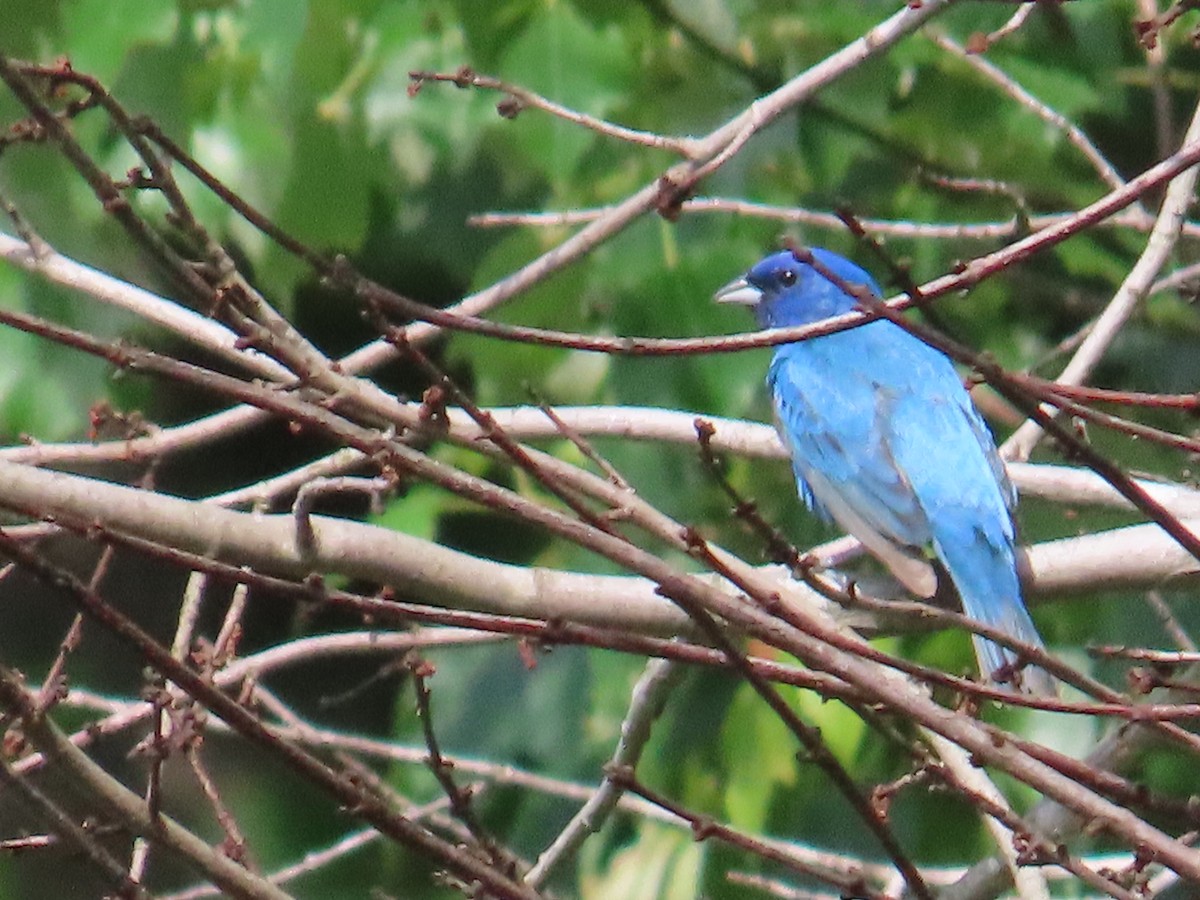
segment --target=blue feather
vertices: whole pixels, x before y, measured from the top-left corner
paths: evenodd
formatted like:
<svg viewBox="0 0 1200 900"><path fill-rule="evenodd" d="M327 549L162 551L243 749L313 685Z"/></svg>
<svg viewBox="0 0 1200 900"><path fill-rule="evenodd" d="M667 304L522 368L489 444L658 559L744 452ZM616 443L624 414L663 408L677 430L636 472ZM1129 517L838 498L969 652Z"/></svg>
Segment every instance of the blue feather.
<svg viewBox="0 0 1200 900"><path fill-rule="evenodd" d="M959 593L966 614L1035 646L1042 644L1022 600L1016 565L1015 496L990 434L948 358L892 322L878 320L857 328L777 347L767 376L780 433L790 450L799 492L808 507L858 537L911 591L929 597L937 586L930 555L941 563ZM787 251L769 256L717 295L718 300L751 304L762 327L780 327L807 324L857 309L857 300L817 269ZM863 286L878 298L880 289L864 270L828 250L811 250L815 263L850 286ZM981 671L988 677L1016 662L1016 655L987 640L975 639ZM1038 693L1054 693L1053 680L1039 669L1022 672L1023 686Z"/></svg>

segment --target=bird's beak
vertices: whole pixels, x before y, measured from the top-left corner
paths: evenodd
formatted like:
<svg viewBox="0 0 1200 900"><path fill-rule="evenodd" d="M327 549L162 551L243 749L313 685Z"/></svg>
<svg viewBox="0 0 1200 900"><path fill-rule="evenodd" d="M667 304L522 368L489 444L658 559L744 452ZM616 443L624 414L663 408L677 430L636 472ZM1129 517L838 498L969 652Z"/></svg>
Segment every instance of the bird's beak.
<svg viewBox="0 0 1200 900"><path fill-rule="evenodd" d="M719 303L729 303L753 306L759 303L762 299L762 291L748 282L745 278L739 278L722 287L714 296L714 300Z"/></svg>

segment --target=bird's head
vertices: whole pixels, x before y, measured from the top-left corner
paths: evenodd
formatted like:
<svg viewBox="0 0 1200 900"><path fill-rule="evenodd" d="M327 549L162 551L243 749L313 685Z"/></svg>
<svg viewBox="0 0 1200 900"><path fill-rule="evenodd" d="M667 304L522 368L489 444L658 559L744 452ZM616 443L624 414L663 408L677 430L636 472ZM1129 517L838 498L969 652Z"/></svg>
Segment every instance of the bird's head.
<svg viewBox="0 0 1200 900"><path fill-rule="evenodd" d="M817 269L826 270L849 286L864 285L877 297L881 294L879 287L869 274L851 262L827 250L816 248L809 251L817 266L801 260L791 251L783 251L770 255L751 268L747 274L723 287L714 297L717 302L751 305L760 324L764 328L803 325L856 310L858 300Z"/></svg>

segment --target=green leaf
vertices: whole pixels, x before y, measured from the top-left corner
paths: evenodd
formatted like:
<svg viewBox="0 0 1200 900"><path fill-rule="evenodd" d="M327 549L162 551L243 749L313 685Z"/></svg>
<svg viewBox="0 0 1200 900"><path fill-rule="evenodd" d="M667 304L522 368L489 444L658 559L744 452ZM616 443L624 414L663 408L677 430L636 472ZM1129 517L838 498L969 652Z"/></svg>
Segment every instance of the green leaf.
<svg viewBox="0 0 1200 900"><path fill-rule="evenodd" d="M597 844L586 845L580 862L586 873L580 877L579 892L581 896L622 898L626 900L690 900L699 894L704 849L688 831L647 821L638 827L634 841L600 864L596 850Z"/></svg>
<svg viewBox="0 0 1200 900"><path fill-rule="evenodd" d="M794 784L796 776L796 738L749 684L740 686L730 707L721 734L721 742L726 772L725 807L731 824L738 828L756 832L762 830L769 817L771 802L779 788Z"/></svg>
<svg viewBox="0 0 1200 900"><path fill-rule="evenodd" d="M609 364L608 357L577 353L561 348L511 342L459 333L452 340L451 358L471 366L477 400L484 405L525 403L530 400L525 386L532 387L551 403L586 402L594 398ZM578 330L580 317L584 315L588 267L582 264L574 266L506 304L496 317L503 321L550 328ZM527 231L518 231L500 241L488 254L475 274L476 284L482 286L519 268L539 252L543 236Z"/></svg>
<svg viewBox="0 0 1200 900"><path fill-rule="evenodd" d="M402 497L390 502L384 512L377 516L370 517L373 523L392 530L428 540L432 540L436 534L439 519L447 505L447 497L445 493L426 484L420 484L412 487L406 491Z"/></svg>
<svg viewBox="0 0 1200 900"><path fill-rule="evenodd" d="M131 50L144 43L165 43L173 34L180 21L174 3L146 3L141 0L75 0L62 6L62 24L66 40L71 49L71 62L76 69L94 75L103 82L111 82L120 70Z"/></svg>
<svg viewBox="0 0 1200 900"><path fill-rule="evenodd" d="M613 27L593 28L566 3L545 4L509 45L501 62L501 75L507 81L538 92L578 112L603 117L621 99L629 66L628 47L622 42L619 30ZM511 138L530 158L538 160L557 189L567 190L583 155L596 139L595 133L536 110L526 110L511 123Z"/></svg>

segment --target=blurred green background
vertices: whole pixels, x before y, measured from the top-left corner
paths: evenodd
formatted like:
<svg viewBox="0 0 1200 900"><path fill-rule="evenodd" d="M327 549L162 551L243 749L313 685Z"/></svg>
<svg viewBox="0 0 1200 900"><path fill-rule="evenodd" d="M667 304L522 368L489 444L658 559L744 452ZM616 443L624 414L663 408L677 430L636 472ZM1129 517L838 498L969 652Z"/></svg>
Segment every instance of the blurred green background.
<svg viewBox="0 0 1200 900"><path fill-rule="evenodd" d="M0 0L0 50L46 64L61 58L102 81L132 112L149 116L235 191L315 249L346 254L366 274L421 300L442 305L494 282L563 239L563 227L470 228L466 217L488 211L562 211L615 204L675 161L667 153L623 144L527 109L511 121L496 114L501 95L431 84L409 97L408 71L473 67L590 114L659 134L702 135L897 10L899 2L493 2ZM822 210L845 206L861 217L964 224L1079 208L1105 189L1067 139L924 37L915 36L851 73L756 138L700 189L702 194ZM711 305L711 293L788 235L870 261L847 234L708 212L669 222L649 216L499 313L501 320L598 334L692 336L748 329L741 312ZM673 698L639 774L681 802L742 828L875 856L858 823L748 688L718 673L692 672ZM640 660L605 652L558 648L527 670L512 647L435 652L435 722L446 749L590 784L612 749ZM526 404L532 391L554 404L639 404L766 421L765 353L642 359L615 358L454 335L432 352L484 405ZM1145 53L1133 37L1134 2L1093 0L1042 9L986 57L1087 132L1126 178L1161 158ZM935 308L935 324L1011 367L1057 372L1056 346L1100 312L1144 245L1142 234L1101 227ZM214 399L136 378L111 379L104 365L21 334L0 330L0 434L49 441L84 435L90 406L105 399L166 426L212 410ZM632 897L738 896L725 871L779 871L716 846L694 844L689 833L620 816L553 885L567 894ZM0 188L58 251L154 289L164 287L66 164L47 146L12 146L0 156ZM208 752L265 871L295 861L354 826L275 766L215 737ZM326 351L343 354L373 337L350 299L321 287L306 269L181 175L201 219L233 250L258 288ZM1189 296L1163 292L1146 303L1102 365L1096 383L1148 391L1193 391L1200 380L1200 324ZM419 486L391 505L383 521L486 557L607 572L594 557ZM646 498L756 560L762 551L740 528L692 450L598 439L597 446ZM392 677L337 703L321 704L371 675L371 663L310 666L273 684L316 722L419 742L411 690ZM173 458L159 476L164 489L197 496L245 483L320 451L267 427L203 453ZM1161 643L1161 632L1134 597L1109 595L1044 608L1036 616L1049 645L1082 666L1085 642ZM945 795L907 791L892 810L900 839L923 863L969 862L989 846L973 811ZM457 895L429 884L427 864L391 847L373 846L291 886L302 897ZM0 263L0 302L99 333L180 349L138 323ZM863 784L898 776L909 763L839 704L792 697ZM29 584L11 578L0 587L0 653L39 678L67 620L62 607L15 605ZM523 855L534 857L573 812L573 805L519 788L494 788L480 804L489 825ZM801 511L786 464L729 459L730 478L802 547L831 534ZM0 897L93 896L82 863L55 852L0 860ZM179 574L124 562L125 605L166 639L172 629ZM1179 139L1200 85L1200 62L1185 23L1166 33L1168 131ZM924 281L1000 242L890 238L887 249ZM71 678L97 690L137 692L137 662L114 666L104 636L90 633ZM288 606L255 607L242 651L353 622L297 617ZM1134 469L1188 480L1193 459L1093 430L1096 445ZM1090 531L1129 519L1023 504L1026 541ZM75 120L76 135L112 174L124 173L136 159L98 111ZM890 641L889 647L955 671L971 666L967 638L949 634ZM962 3L935 23L960 41L1003 25L1012 4ZM1011 714L1002 720L1078 754L1101 728L1079 718L1039 734L1034 718ZM1152 783L1169 791L1196 789L1188 761L1164 759L1151 768ZM417 801L439 794L420 767L396 765L387 778ZM138 789L145 771L118 739L103 757ZM1003 180L1002 193L950 191L931 176ZM417 397L423 381L398 365L378 375L391 390ZM168 805L187 820L193 789L182 776ZM1195 423L1158 412L1139 419L1186 433ZM442 458L479 471L480 459L447 447ZM158 223L162 202L142 193L137 208ZM162 884L190 883L156 854ZM0 92L2 121L21 116L12 96ZM214 825L192 808L194 826L215 837ZM1196 243L1183 241L1176 261L1193 262ZM0 823L20 832L22 817L3 813ZM1000 437L1014 422L993 420Z"/></svg>

